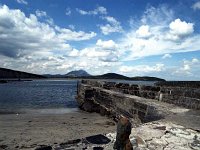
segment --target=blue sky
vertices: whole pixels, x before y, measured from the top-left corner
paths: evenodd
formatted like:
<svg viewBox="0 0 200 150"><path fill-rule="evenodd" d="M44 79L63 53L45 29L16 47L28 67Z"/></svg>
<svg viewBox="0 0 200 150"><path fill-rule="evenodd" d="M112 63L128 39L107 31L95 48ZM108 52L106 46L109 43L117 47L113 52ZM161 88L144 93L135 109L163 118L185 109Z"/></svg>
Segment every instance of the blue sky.
<svg viewBox="0 0 200 150"><path fill-rule="evenodd" d="M47 0L43 1L39 0L0 0L0 67L2 67L41 74L51 73L52 74L64 74L73 70L83 69L93 75L113 72L129 76L154 76L164 78L168 80L200 80L200 0L151 0L147 1L141 0Z"/></svg>

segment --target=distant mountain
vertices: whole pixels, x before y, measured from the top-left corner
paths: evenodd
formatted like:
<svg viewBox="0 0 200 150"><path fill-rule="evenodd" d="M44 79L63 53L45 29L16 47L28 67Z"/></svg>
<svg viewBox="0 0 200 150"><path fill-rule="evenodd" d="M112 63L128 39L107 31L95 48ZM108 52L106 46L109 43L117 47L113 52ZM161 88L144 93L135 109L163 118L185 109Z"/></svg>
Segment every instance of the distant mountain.
<svg viewBox="0 0 200 150"><path fill-rule="evenodd" d="M125 80L140 81L165 81L165 80L160 78L154 77L145 76L143 77L129 77L122 75L114 73L109 73L105 74L96 76L92 76L88 78L99 79L118 79Z"/></svg>
<svg viewBox="0 0 200 150"><path fill-rule="evenodd" d="M160 78L154 77L145 76L141 77L129 77L115 73L105 73L107 74L93 76L87 73L86 71L82 70L78 70L72 71L64 75L59 74L53 75L49 74L39 75L25 72L8 69L4 68L0 68L0 79L7 79L12 78L16 79L37 78L73 78L90 79L116 79L125 80L142 81L165 81L165 80Z"/></svg>
<svg viewBox="0 0 200 150"><path fill-rule="evenodd" d="M160 78L154 77L145 76L143 77L129 77L115 73L105 73L107 74L93 76L88 74L88 73L83 70L80 70L76 71L72 71L67 74L66 75L67 78L74 78L89 79L112 79L125 80L140 81L165 81L165 80Z"/></svg>
<svg viewBox="0 0 200 150"><path fill-rule="evenodd" d="M130 78L119 74L113 73L107 73L105 74L96 76L92 76L92 78L99 79L119 79L126 80L130 80Z"/></svg>
<svg viewBox="0 0 200 150"><path fill-rule="evenodd" d="M129 77L115 73L105 73L107 74L93 76L89 74L84 70L78 70L72 71L64 75L60 74L54 74L56 75L49 74L39 75L25 72L8 69L4 68L0 68L0 79L15 78L15 79L32 78L68 78L91 79L114 79L125 80L142 81L165 81L165 80L160 78L154 77L150 77L146 76L142 77Z"/></svg>
<svg viewBox="0 0 200 150"><path fill-rule="evenodd" d="M35 78L45 78L44 76L30 73L19 71L9 69L5 68L0 68L0 78L3 79L7 79L11 78L16 79Z"/></svg>
<svg viewBox="0 0 200 150"><path fill-rule="evenodd" d="M72 71L66 74L65 76L68 77L87 77L92 76L85 71L83 70L74 70L76 71Z"/></svg>

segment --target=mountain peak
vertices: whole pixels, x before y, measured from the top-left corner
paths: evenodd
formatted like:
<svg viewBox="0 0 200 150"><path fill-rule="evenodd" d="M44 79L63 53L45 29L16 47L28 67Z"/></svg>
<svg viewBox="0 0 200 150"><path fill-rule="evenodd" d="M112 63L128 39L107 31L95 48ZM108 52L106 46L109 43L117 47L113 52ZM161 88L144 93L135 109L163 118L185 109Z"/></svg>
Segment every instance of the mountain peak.
<svg viewBox="0 0 200 150"><path fill-rule="evenodd" d="M70 71L70 72L65 75L68 77L83 77L92 76L89 74L84 70L81 69L79 70Z"/></svg>

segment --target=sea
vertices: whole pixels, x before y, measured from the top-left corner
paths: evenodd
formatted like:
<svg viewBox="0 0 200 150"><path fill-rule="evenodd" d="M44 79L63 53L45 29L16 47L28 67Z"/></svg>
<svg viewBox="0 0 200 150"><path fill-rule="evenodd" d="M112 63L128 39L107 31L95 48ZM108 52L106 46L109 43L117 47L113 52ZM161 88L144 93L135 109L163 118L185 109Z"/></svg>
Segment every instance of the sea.
<svg viewBox="0 0 200 150"><path fill-rule="evenodd" d="M30 81L17 81L9 82L4 84L0 84L0 114L19 113L35 112L44 113L67 113L69 112L78 110L78 105L75 99L75 97L77 94L77 84L78 80L34 80ZM140 81L130 81L114 80L110 80L108 81L119 82L126 82L134 84L154 85L154 82Z"/></svg>

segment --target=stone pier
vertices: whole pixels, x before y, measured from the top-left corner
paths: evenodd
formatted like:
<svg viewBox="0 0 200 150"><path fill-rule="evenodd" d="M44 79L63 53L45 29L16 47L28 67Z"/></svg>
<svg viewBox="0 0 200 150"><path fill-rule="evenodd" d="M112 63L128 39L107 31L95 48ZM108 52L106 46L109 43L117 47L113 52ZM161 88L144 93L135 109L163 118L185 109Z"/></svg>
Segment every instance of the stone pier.
<svg viewBox="0 0 200 150"><path fill-rule="evenodd" d="M138 119L143 122L147 122L156 120L164 118L172 112L172 110L179 109L183 107L194 110L200 110L200 86L199 82L194 82L197 84L191 84L181 83L176 83L172 82L171 84L158 83L154 86L134 85L136 84L120 83L110 82L94 80L83 80L78 83L77 101L81 109L90 112L95 112L115 118L121 114L129 118Z"/></svg>

